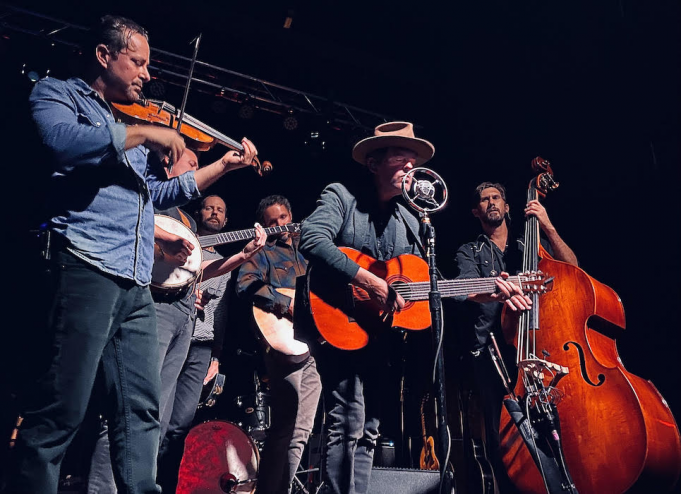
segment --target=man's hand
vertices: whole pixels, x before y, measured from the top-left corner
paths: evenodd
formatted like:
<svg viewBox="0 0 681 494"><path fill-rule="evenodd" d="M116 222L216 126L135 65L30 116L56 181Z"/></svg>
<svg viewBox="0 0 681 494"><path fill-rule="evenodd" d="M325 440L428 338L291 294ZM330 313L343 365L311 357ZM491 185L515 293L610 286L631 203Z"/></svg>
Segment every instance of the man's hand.
<svg viewBox="0 0 681 494"><path fill-rule="evenodd" d="M174 163L180 159L184 152L186 146L184 139L176 130L157 126L147 125L142 126L135 126L142 132L143 144L147 147L158 152L162 155L168 157Z"/></svg>
<svg viewBox="0 0 681 494"><path fill-rule="evenodd" d="M155 240L164 254L163 259L172 265L177 266L183 266L194 248L193 244L188 240L165 231L162 239L156 236Z"/></svg>
<svg viewBox="0 0 681 494"><path fill-rule="evenodd" d="M248 260L252 256L263 248L267 240L267 236L263 227L259 223L255 223L255 238L244 247L242 251Z"/></svg>
<svg viewBox="0 0 681 494"><path fill-rule="evenodd" d="M204 311L205 307L211 298L208 292L205 292L199 288L197 288L196 293L195 308L200 311Z"/></svg>
<svg viewBox="0 0 681 494"><path fill-rule="evenodd" d="M219 362L216 360L211 360L206 376L203 382L204 385L208 384L218 373L219 371Z"/></svg>
<svg viewBox="0 0 681 494"><path fill-rule="evenodd" d="M403 309L405 302L402 296L401 296L382 279L365 269L360 267L354 279L357 285L364 289L368 294L379 306L380 310L384 312L386 315L394 312L398 312Z"/></svg>
<svg viewBox="0 0 681 494"><path fill-rule="evenodd" d="M511 311L520 311L529 310L532 305L532 301L528 296L524 295L520 287L507 281L509 274L502 271L501 276L497 277L495 282L499 291L490 296L491 301L498 301L506 304Z"/></svg>
<svg viewBox="0 0 681 494"><path fill-rule="evenodd" d="M244 137L241 142L241 143L244 148L243 152L235 151L229 151L222 157L221 162L227 172L252 165L254 159L257 154L257 149L251 141Z"/></svg>
<svg viewBox="0 0 681 494"><path fill-rule="evenodd" d="M535 199L530 201L527 205L524 211L526 216L535 216L539 223L541 229L545 231L550 230L554 228L543 205L539 201Z"/></svg>

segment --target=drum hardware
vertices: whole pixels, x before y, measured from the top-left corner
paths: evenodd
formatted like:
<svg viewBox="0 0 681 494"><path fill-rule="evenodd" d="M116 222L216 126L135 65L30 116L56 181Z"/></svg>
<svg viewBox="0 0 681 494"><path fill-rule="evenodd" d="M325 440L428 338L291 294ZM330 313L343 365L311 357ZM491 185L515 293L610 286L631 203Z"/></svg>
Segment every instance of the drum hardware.
<svg viewBox="0 0 681 494"><path fill-rule="evenodd" d="M254 372L254 379L255 393L252 395L242 395L235 398L234 403L245 415L238 424L246 430L257 443L264 441L271 423L271 416L269 404L269 394L262 390L260 380L256 372Z"/></svg>
<svg viewBox="0 0 681 494"><path fill-rule="evenodd" d="M250 479L240 480L232 474L228 472L226 472L221 475L219 482L220 487L222 491L226 493L233 494L237 492L235 488L241 485L258 482L256 478Z"/></svg>

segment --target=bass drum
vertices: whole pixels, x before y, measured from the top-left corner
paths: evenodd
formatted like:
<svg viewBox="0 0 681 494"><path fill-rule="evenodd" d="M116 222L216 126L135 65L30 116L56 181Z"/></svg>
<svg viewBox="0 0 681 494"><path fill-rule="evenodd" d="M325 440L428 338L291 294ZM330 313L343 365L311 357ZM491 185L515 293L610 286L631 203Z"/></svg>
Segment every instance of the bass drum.
<svg viewBox="0 0 681 494"><path fill-rule="evenodd" d="M186 439L184 454L180 468L176 494L200 494L253 493L255 489L259 462L259 453L253 441L241 428L227 421L215 420L198 425L191 429Z"/></svg>

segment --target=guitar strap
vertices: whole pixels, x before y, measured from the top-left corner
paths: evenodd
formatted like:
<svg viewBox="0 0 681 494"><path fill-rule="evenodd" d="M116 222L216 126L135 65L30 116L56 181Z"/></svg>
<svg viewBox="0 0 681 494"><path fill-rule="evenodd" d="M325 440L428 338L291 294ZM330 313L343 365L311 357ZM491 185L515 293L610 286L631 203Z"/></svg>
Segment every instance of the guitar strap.
<svg viewBox="0 0 681 494"><path fill-rule="evenodd" d="M418 231L414 231L409 223L405 218L402 212L402 208L405 207L398 203L397 212L400 219L403 224L404 224L407 231L407 234L411 239L417 246L424 260L427 258L425 248L422 243Z"/></svg>
<svg viewBox="0 0 681 494"><path fill-rule="evenodd" d="M181 209L177 208L177 210L181 219L182 223L188 228L191 230L192 229L191 224L191 223L186 215Z"/></svg>

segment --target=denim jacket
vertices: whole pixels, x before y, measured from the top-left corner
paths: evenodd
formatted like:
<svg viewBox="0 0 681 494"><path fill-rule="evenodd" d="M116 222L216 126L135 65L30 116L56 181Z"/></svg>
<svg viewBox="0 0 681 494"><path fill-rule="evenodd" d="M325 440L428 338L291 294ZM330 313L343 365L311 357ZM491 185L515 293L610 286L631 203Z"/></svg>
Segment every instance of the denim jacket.
<svg viewBox="0 0 681 494"><path fill-rule="evenodd" d="M150 283L153 260L154 204L160 209L181 205L200 195L192 172L167 180L161 162L147 148L140 146L125 151L126 129L124 125L115 121L108 104L83 80L75 78L64 81L52 78L46 78L36 83L29 99L32 115L42 142L49 152L51 181L48 201L49 229L65 242L67 250L103 272L131 280L142 286Z"/></svg>

